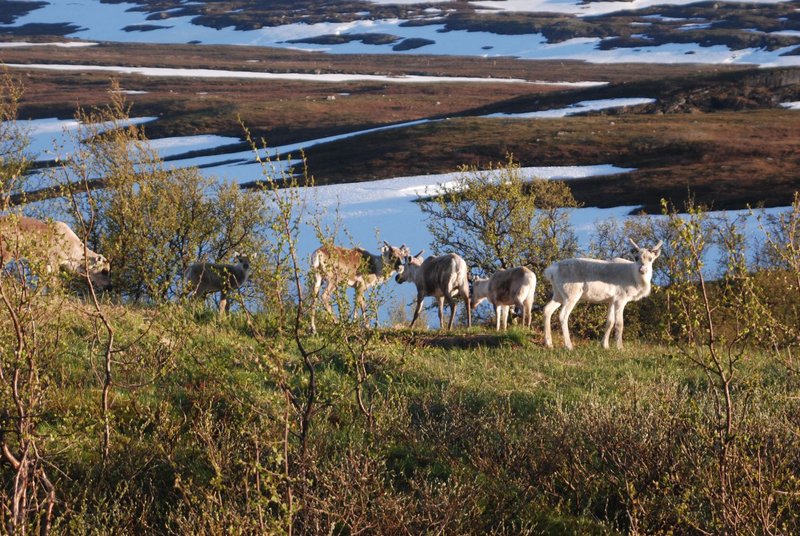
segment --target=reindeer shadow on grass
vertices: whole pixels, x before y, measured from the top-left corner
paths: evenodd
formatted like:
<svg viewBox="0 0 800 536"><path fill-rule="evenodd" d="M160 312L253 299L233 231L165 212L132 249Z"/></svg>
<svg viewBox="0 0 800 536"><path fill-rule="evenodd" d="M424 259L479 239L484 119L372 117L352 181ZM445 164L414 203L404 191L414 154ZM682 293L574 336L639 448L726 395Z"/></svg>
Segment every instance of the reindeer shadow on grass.
<svg viewBox="0 0 800 536"><path fill-rule="evenodd" d="M474 334L452 335L431 335L415 336L409 339L409 344L419 348L464 349L523 347L527 342L528 335L520 331L512 330L508 332L497 334Z"/></svg>

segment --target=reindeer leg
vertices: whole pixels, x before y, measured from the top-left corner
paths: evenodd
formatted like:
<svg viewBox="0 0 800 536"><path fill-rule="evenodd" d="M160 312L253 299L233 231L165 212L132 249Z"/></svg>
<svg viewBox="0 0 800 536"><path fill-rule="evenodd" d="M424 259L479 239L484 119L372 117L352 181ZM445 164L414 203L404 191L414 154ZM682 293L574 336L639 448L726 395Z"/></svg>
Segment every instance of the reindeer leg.
<svg viewBox="0 0 800 536"><path fill-rule="evenodd" d="M472 309L471 304L471 299L469 290L469 286L465 284L459 291L462 296L464 297L467 314L467 321L468 319L467 327L471 329L471 313Z"/></svg>
<svg viewBox="0 0 800 536"><path fill-rule="evenodd" d="M333 310L330 302L332 291L332 287L330 283L328 283L322 293L322 299L323 305L325 309L329 314L334 315Z"/></svg>
<svg viewBox="0 0 800 536"><path fill-rule="evenodd" d="M546 347L551 348L553 347L551 327L551 320L552 314L562 305L557 301L551 299L546 305L544 309L544 329L545 343Z"/></svg>
<svg viewBox="0 0 800 536"><path fill-rule="evenodd" d="M314 282L311 296L310 311L310 327L312 334L317 332L315 321L317 302L319 295L320 290L322 283L322 278L321 274L315 274L315 278Z"/></svg>
<svg viewBox="0 0 800 536"><path fill-rule="evenodd" d="M354 286L354 299L352 311L351 316L352 321L355 322L358 314L360 301L359 291L357 286Z"/></svg>
<svg viewBox="0 0 800 536"><path fill-rule="evenodd" d="M334 314L330 301L333 290L333 284L329 279L326 283L325 288L323 289L321 297L323 305L326 311L333 319L334 323L338 323L338 319Z"/></svg>
<svg viewBox="0 0 800 536"><path fill-rule="evenodd" d="M438 306L438 314L440 322L440 329L444 329L444 325L443 321L444 315L444 307L445 299L446 298L442 297L437 298ZM447 328L448 330L452 329L453 318L454 314L454 307L452 301L447 301L451 309L451 315L449 323Z"/></svg>
<svg viewBox="0 0 800 536"><path fill-rule="evenodd" d="M219 309L219 314L220 318L224 318L228 309L228 305L229 307L227 296L225 292L221 292L220 296Z"/></svg>
<svg viewBox="0 0 800 536"><path fill-rule="evenodd" d="M357 313L360 309L361 317L366 321L366 307L364 295L364 290L362 286L359 285L355 287L355 301L353 313L353 321L355 322Z"/></svg>
<svg viewBox="0 0 800 536"><path fill-rule="evenodd" d="M624 326L623 313L626 303L622 303L617 305L616 312L616 319L615 323L616 331L616 345L618 349L623 349L623 330Z"/></svg>
<svg viewBox="0 0 800 536"><path fill-rule="evenodd" d="M528 306L533 304L527 299L521 301L517 306L520 307L522 314L522 326L530 329L531 313L531 307Z"/></svg>
<svg viewBox="0 0 800 536"><path fill-rule="evenodd" d="M569 316L580 298L580 296L576 296L575 298L569 298L564 304L559 316L559 318L561 325L564 344L567 349L572 350L573 348L569 331L568 322L569 324Z"/></svg>
<svg viewBox="0 0 800 536"><path fill-rule="evenodd" d="M192 284L188 282L184 284L179 297L182 300L189 300L193 298L196 291L196 286L194 289Z"/></svg>
<svg viewBox="0 0 800 536"><path fill-rule="evenodd" d="M414 324L418 318L421 312L423 305L424 300L424 296L418 294L417 301L417 305L411 322L409 328L413 327Z"/></svg>
<svg viewBox="0 0 800 536"><path fill-rule="evenodd" d="M608 309L604 335L602 340L603 348L608 349L609 347L609 342L610 334L615 324L615 312L616 308L614 302L610 302Z"/></svg>

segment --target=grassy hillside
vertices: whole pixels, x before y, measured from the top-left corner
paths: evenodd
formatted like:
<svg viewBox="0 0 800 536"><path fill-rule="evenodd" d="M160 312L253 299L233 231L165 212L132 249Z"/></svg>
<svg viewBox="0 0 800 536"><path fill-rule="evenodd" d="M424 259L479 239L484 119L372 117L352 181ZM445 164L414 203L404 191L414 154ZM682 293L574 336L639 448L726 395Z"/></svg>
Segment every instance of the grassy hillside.
<svg viewBox="0 0 800 536"><path fill-rule="evenodd" d="M303 438L303 413L312 381L290 333L266 329L275 319L240 314L222 322L204 309L103 306L117 336L111 389L109 455L103 461L101 416L103 332L81 302L69 298L41 330L58 325L60 333L45 364L37 426L38 454L56 492L55 527L62 533L283 533L290 525L299 533L595 534L718 531L728 526L716 485L720 462L713 379L701 373L677 348L629 340L625 351L603 351L596 341L581 340L575 352L543 349L539 329L498 335L481 327L445 335L427 331L379 330L301 337L315 370L313 404ZM799 528L798 381L778 361L754 349L743 363L733 393L739 438L728 453L728 507L735 506L738 526L758 530L762 520L787 533ZM370 413L360 411L355 395L359 385Z"/></svg>

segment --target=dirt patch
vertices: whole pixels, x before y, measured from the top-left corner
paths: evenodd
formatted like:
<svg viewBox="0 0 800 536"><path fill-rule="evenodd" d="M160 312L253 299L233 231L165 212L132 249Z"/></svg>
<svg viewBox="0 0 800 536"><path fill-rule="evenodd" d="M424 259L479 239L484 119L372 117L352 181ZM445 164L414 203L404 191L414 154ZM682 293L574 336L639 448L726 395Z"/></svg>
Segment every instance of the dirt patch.
<svg viewBox="0 0 800 536"><path fill-rule="evenodd" d="M768 205L787 205L800 185L800 158L796 140L800 138L800 112L774 109L744 112L722 112L710 114L595 116L531 121L474 119L461 119L409 128L402 136L392 131L375 133L354 143L342 141L311 148L306 153L309 167L319 182L371 180L385 177L449 172L466 163L483 167L503 160L510 153L524 166L590 165L610 163L639 170L631 174L570 181L576 199L588 206L609 207L622 205L645 206L650 212L657 210L661 197L666 197L680 206L691 192L701 202L721 209L743 208L748 203L763 202Z"/></svg>

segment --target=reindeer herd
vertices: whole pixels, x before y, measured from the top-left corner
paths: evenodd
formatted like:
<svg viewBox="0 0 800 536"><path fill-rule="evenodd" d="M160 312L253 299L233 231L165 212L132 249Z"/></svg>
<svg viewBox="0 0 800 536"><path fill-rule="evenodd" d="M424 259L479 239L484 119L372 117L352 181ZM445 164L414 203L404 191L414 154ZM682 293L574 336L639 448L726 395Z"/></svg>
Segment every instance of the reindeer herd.
<svg viewBox="0 0 800 536"><path fill-rule="evenodd" d="M383 281L394 271L396 283L413 282L417 291L417 301L410 327L414 325L420 315L425 297L437 297L440 328L444 328L443 306L446 301L451 313L446 329L453 329L457 297L466 303L467 325L471 328L471 310L486 299L496 308L496 330L506 329L510 307L514 306L521 311L523 326L530 327L537 280L535 274L525 266L496 271L490 278L474 278L470 292L469 270L463 258L455 253L423 258L422 252L412 257L406 245L396 248L385 242L380 255L373 255L362 249L331 248L326 246L314 252L311 265L315 275L314 300L324 280L328 283L323 294L326 303L334 284L345 281L356 289L357 300L361 300L364 289ZM607 322L602 345L608 349L611 330L615 328L617 348L622 348L623 312L627 303L647 297L651 292L652 265L661 253L662 241L650 249L641 247L631 239L633 260L618 258L609 261L585 258L571 258L554 263L544 270L544 276L553 289L552 299L544 307L545 345L552 348L551 317L559 307L563 307L559 315L565 347L573 349L568 327L569 315L579 301L608 304ZM314 330L314 305L312 301L312 330Z"/></svg>
<svg viewBox="0 0 800 536"><path fill-rule="evenodd" d="M416 306L410 326L415 324L422 310L424 299L430 295L437 299L440 328L444 328L444 303L450 306L450 315L446 329L453 329L457 299L462 299L466 304L467 324L470 328L472 310L485 299L495 308L497 330L506 329L511 306L520 310L523 325L530 328L537 278L529 268L519 267L497 271L488 278L476 278L471 281L468 267L463 258L455 253L423 258L422 251L412 257L408 246L393 247L385 241L378 255L359 248L346 248L330 245L322 246L311 255L310 264L313 280L310 304L310 329L315 333L317 301L321 298L326 311L333 313L329 298L335 288L343 284L354 289L356 305L353 314L365 314L364 291L385 281L393 274L397 283L412 282L417 290ZM661 253L662 241L650 249L641 247L631 240L633 260L616 258L609 261L586 258L572 258L555 262L545 269L543 275L552 287L552 298L544 307L544 334L546 346L552 347L551 317L561 307L559 317L565 348L573 348L568 326L570 314L578 302L609 304L603 340L603 348L608 348L611 331L615 330L617 348L622 348L623 312L628 302L640 300L650 295L653 263ZM0 267L21 256L25 245L36 244L43 256L48 270L62 269L83 277L99 290L110 288L109 263L103 256L88 249L73 231L63 222L46 223L32 218L0 216ZM236 253L234 264L199 262L190 264L184 274L186 295L192 299L219 292L221 315L229 308L229 294L246 284L251 272L251 258Z"/></svg>

